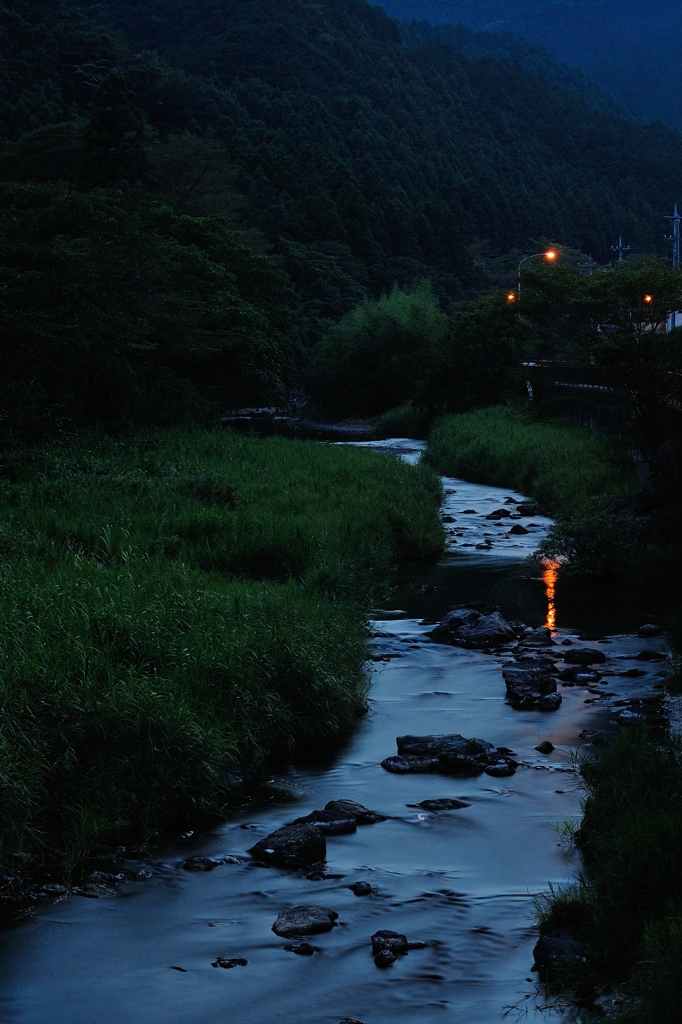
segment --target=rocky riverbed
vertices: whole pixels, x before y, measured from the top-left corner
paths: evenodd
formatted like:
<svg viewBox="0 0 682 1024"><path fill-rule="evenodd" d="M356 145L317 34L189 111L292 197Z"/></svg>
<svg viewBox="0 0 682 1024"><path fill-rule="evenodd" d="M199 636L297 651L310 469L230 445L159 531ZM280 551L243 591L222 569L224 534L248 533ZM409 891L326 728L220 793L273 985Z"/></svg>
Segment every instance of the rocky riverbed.
<svg viewBox="0 0 682 1024"><path fill-rule="evenodd" d="M125 852L100 853L92 892L55 894L4 933L0 947L0 1019L15 1024L217 1024L231 1018L245 1024L281 1019L302 1024L349 1021L377 1024L466 1020L468 1024L498 1023L510 1008L554 1022L563 1019L561 1009L547 1004L533 965L532 895L569 879L579 863L554 830L556 823L579 816L579 797L571 767L571 752L585 743L598 741L625 720L659 714L661 637L637 634L649 617L642 608L635 623L613 603L586 621L584 609L562 622L560 600L549 580L523 580L515 567L550 524L538 515L511 520L529 532L512 535L506 516L488 520L489 513L522 505L524 496L447 480L448 502L443 514L464 521L449 525L474 546L462 552L458 536L440 567L415 567L396 596L396 610L377 615L373 623L370 713L344 746L315 761L292 767L272 781L272 800L248 806L212 833L179 835L151 856L124 862ZM464 635L438 643L434 631L456 604L475 613L462 628L496 614L512 631L476 646ZM436 759L425 771L387 771L386 760L404 757ZM115 876L122 866L150 873L131 886ZM540 703L550 693L562 697L551 709Z"/></svg>

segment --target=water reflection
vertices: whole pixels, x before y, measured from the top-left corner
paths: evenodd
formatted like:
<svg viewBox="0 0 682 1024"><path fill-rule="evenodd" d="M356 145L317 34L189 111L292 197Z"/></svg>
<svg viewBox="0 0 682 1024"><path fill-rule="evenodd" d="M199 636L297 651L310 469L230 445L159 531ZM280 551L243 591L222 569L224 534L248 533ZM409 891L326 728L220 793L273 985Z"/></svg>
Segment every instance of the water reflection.
<svg viewBox="0 0 682 1024"><path fill-rule="evenodd" d="M545 585L545 590L547 601L547 613L545 626L553 631L556 627L556 605L555 600L556 586L560 564L546 559L543 562L544 569L542 578Z"/></svg>

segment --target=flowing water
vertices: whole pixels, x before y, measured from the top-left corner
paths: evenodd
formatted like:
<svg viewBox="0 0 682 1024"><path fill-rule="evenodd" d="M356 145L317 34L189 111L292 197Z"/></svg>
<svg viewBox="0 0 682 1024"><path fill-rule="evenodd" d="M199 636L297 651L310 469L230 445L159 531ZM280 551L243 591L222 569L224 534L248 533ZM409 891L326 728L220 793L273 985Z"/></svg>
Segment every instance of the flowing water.
<svg viewBox="0 0 682 1024"><path fill-rule="evenodd" d="M565 1019L560 1008L548 1004L533 972L533 895L569 879L578 867L575 853L560 841L555 825L579 815L579 797L569 755L595 734L613 729L624 706L614 702L649 691L659 666L632 660L645 643L626 633L654 616L644 598L558 588L551 567L540 579L525 578L518 565L548 529L547 519L522 519L529 532L516 538L483 518L515 493L447 479L444 513L455 519L448 553L438 565L407 567L408 582L396 595L395 610L374 623L370 712L341 749L330 751L325 763L298 764L275 779L288 795L246 809L214 831L172 841L154 854L151 877L96 900L69 896L23 919L0 938L0 1022L7 1024L334 1024L347 1017L369 1024L396 1022L490 1024L523 1016L549 1023ZM614 674L592 694L582 687L562 688L563 706L555 713L513 711L506 703L499 656L430 643L421 618L439 619L453 603L493 600L507 618L553 626L557 643L586 629L610 634L608 645L586 642L605 651L610 672L641 666L646 674L635 679ZM390 816L387 821L328 839L327 877L313 882L300 873L256 866L247 854L248 847L278 826L338 798L351 798ZM380 766L381 759L396 752L395 736L456 731L512 748L522 766L510 779L391 775ZM270 928L281 910L308 902L338 911L338 928L310 940L317 951L307 958L290 952ZM391 929L428 944L382 971L373 964L370 936L379 929ZM179 867L184 859L197 854L231 858L210 873L190 873ZM469 807L434 813L410 805L441 796L462 799ZM377 446L415 460L421 446L399 442ZM217 957L245 957L249 965L228 970L210 966ZM347 886L362 879L376 887L372 895L357 898ZM543 757L534 747L549 738L557 749Z"/></svg>

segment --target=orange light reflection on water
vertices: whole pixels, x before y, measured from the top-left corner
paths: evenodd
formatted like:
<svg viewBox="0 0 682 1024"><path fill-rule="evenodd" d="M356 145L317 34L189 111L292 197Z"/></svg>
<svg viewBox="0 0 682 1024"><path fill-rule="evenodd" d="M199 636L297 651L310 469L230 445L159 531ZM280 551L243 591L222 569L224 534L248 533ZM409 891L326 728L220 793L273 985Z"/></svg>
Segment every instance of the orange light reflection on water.
<svg viewBox="0 0 682 1024"><path fill-rule="evenodd" d="M543 579L548 604L546 621L545 626L553 631L556 627L556 605L555 601L556 585L558 578L558 571L560 567L560 563L546 560L542 561L544 566Z"/></svg>

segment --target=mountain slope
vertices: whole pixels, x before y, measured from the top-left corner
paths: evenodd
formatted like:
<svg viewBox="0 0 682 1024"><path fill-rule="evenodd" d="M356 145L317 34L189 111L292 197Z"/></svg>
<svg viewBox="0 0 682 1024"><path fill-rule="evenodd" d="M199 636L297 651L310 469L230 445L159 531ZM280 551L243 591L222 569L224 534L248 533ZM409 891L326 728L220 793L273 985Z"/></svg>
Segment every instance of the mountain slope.
<svg viewBox="0 0 682 1024"><path fill-rule="evenodd" d="M661 249L662 219L682 189L681 136L662 127L631 122L610 110L604 96L564 72L564 81L536 77L510 61L470 59L440 38L402 41L396 24L361 0L331 0L313 5L296 0L241 0L175 0L169 3L112 0L104 10L135 48L156 48L164 59L191 75L211 76L224 90L225 109L233 123L232 154L244 171L243 185L265 230L303 244L337 244L367 268L373 288L427 273L441 274L443 288L456 294L457 280L473 282L466 248L476 241L496 252L529 245L532 238L550 237L607 259L611 242L623 231L639 249Z"/></svg>
<svg viewBox="0 0 682 1024"><path fill-rule="evenodd" d="M501 0L383 0L382 5L391 16L406 23L424 20L452 31L459 23L471 30L484 30L491 36L483 45L492 50L496 37L502 50L511 46L519 51L523 63L523 48L528 42L539 44L563 61L582 68L589 77L631 111L682 127L682 73L680 69L679 52L682 41L682 7L677 0ZM509 34L513 34L514 42L509 44Z"/></svg>

